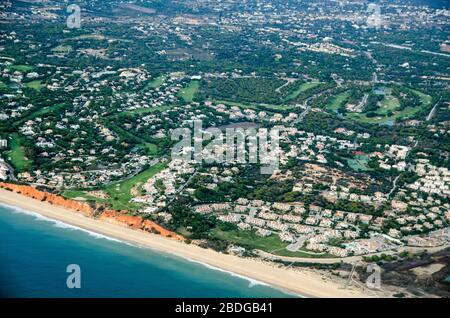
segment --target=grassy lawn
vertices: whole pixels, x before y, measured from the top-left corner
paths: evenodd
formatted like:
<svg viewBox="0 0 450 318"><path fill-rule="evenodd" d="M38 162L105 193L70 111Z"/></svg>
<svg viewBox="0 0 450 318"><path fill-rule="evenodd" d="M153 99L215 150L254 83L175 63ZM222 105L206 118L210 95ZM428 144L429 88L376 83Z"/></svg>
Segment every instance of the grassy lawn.
<svg viewBox="0 0 450 318"><path fill-rule="evenodd" d="M370 123L377 124L384 123L393 122L399 118L401 117L403 118L407 118L412 116L421 110L421 108L419 107L409 107L388 117L383 116L371 117L373 118L366 117L364 113L351 113L347 115L348 118L361 122L366 123Z"/></svg>
<svg viewBox="0 0 450 318"><path fill-rule="evenodd" d="M18 134L16 133L11 136L10 142L10 146L11 150L7 152L7 154L10 158L10 160L15 169L19 171L24 171L31 167L31 161L26 158L25 148L21 145L21 139L22 137Z"/></svg>
<svg viewBox="0 0 450 318"><path fill-rule="evenodd" d="M29 82L25 84L26 87L37 90L39 91L42 87L41 80L36 80Z"/></svg>
<svg viewBox="0 0 450 318"><path fill-rule="evenodd" d="M396 109L401 106L399 99L396 97L392 95L392 88L388 87L381 87L376 89L376 91L380 91L384 93L384 97L379 104L379 108L376 112L381 115L385 115L389 112L395 112Z"/></svg>
<svg viewBox="0 0 450 318"><path fill-rule="evenodd" d="M423 105L428 106L431 104L432 100L432 96L428 95L417 90L412 89L409 89L412 93L416 94L421 100L423 104Z"/></svg>
<svg viewBox="0 0 450 318"><path fill-rule="evenodd" d="M198 81L191 81L188 86L184 88L179 91L178 96L188 103L192 102L194 99L195 95L199 89L200 85L200 82Z"/></svg>
<svg viewBox="0 0 450 318"><path fill-rule="evenodd" d="M154 155L158 154L158 149L157 145L150 143L146 143L141 146L143 147L147 150L149 155Z"/></svg>
<svg viewBox="0 0 450 318"><path fill-rule="evenodd" d="M72 199L83 198L88 201L95 201L101 203L106 203L107 201L106 199L102 199L92 196L88 194L84 191L78 190L67 190L62 193L62 195L65 197L69 199Z"/></svg>
<svg viewBox="0 0 450 318"><path fill-rule="evenodd" d="M350 95L350 93L348 92L342 92L331 99L329 103L327 104L326 108L335 112L336 112L347 99Z"/></svg>
<svg viewBox="0 0 450 318"><path fill-rule="evenodd" d="M382 87L385 93L385 97L380 103L380 108L376 113L380 116L371 117L367 117L365 113L347 113L346 117L359 122L376 124L385 123L396 122L394 121L400 118L408 118L414 115L422 109L428 107L432 101L432 97L419 91L407 88L412 92L417 95L422 101L422 105L415 107L408 107L400 111L396 111L400 106L400 102L398 98L390 94L392 90L388 87ZM327 107L328 109L332 109L331 103ZM386 116L389 112L394 113L390 116ZM339 95L337 95L334 100L338 99Z"/></svg>
<svg viewBox="0 0 450 318"><path fill-rule="evenodd" d="M92 201L95 201L101 204L105 204L116 210L122 210L135 211L139 209L141 205L130 202L133 197L131 193L132 189L135 187L139 195L143 195L142 185L153 176L165 168L166 164L162 163L159 163L145 170L133 177L123 181L112 184L101 190L107 193L109 197L104 199L89 195L84 190L67 190L62 193L63 196L70 199L81 198Z"/></svg>
<svg viewBox="0 0 450 318"><path fill-rule="evenodd" d="M8 67L10 70L15 71L24 72L28 72L34 69L34 67L27 65L12 65Z"/></svg>
<svg viewBox="0 0 450 318"><path fill-rule="evenodd" d="M164 75L160 75L162 76L157 77L147 84L146 88L154 89L159 87L165 82L166 78L166 76Z"/></svg>
<svg viewBox="0 0 450 318"><path fill-rule="evenodd" d="M302 93L321 84L320 82L307 82L302 84L294 91L285 98L285 101L289 101L295 99Z"/></svg>
<svg viewBox="0 0 450 318"><path fill-rule="evenodd" d="M135 176L127 180L110 185L103 189L111 198L105 201L112 207L117 210L125 210L134 211L138 209L140 205L129 202L132 198L131 192L132 188L139 184L143 184L152 177L165 168L166 165L163 163L158 163ZM137 188L138 192L141 194L143 194L141 186Z"/></svg>
<svg viewBox="0 0 450 318"><path fill-rule="evenodd" d="M390 111L394 112L399 106L400 108L400 101L395 97L391 95L387 95L380 103L380 107L378 111L377 109L377 113L383 114L387 114Z"/></svg>
<svg viewBox="0 0 450 318"><path fill-rule="evenodd" d="M361 113L350 113L346 115L346 117L359 122L366 123L370 123L375 124L384 123L388 122L393 121L399 116L394 115L390 117L379 116L370 118L365 116L365 114Z"/></svg>
<svg viewBox="0 0 450 318"><path fill-rule="evenodd" d="M296 257L321 258L328 257L333 257L330 255L325 253L323 254L315 254L302 252L301 250L296 252L292 252L285 249L288 244L281 241L277 235L272 235L268 237L261 237L257 235L252 231L223 231L218 229L214 229L212 233L214 237L234 243L240 245L244 245L252 248L257 249L277 255L281 256Z"/></svg>
<svg viewBox="0 0 450 318"><path fill-rule="evenodd" d="M66 104L62 103L50 106L44 107L34 112L18 121L14 123L14 125L18 126L27 121L53 112L58 111L67 106Z"/></svg>
<svg viewBox="0 0 450 318"><path fill-rule="evenodd" d="M188 238L193 234L185 227L180 227L178 228L177 228L176 232L184 237Z"/></svg>
<svg viewBox="0 0 450 318"><path fill-rule="evenodd" d="M367 171L371 170L368 166L369 158L368 156L362 155L358 155L354 157L356 158L351 159L347 159L347 161L349 165L353 170L358 171Z"/></svg>

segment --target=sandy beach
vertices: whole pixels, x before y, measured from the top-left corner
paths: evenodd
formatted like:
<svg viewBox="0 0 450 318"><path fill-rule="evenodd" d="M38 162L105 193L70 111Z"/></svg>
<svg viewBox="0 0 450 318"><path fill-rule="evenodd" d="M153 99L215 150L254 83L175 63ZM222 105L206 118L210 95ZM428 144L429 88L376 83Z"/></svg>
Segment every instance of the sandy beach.
<svg viewBox="0 0 450 318"><path fill-rule="evenodd" d="M108 223L87 217L79 213L20 195L0 188L0 203L38 213L46 217L127 242L159 251L173 254L199 262L260 281L284 290L307 297L368 297L358 290L343 289L340 285L329 281L325 281L321 275L313 271L302 271L285 269L263 262L220 253L156 235Z"/></svg>

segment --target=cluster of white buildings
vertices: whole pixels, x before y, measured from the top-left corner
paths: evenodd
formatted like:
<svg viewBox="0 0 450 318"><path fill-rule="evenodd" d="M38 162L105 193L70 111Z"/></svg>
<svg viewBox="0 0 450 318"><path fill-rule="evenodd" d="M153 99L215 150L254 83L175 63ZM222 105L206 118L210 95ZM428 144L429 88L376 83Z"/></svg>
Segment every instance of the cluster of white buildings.
<svg viewBox="0 0 450 318"><path fill-rule="evenodd" d="M446 228L442 229L431 232L426 236L420 235L413 235L404 237L403 239L407 244L408 246L421 247L435 247L450 244L450 228Z"/></svg>
<svg viewBox="0 0 450 318"><path fill-rule="evenodd" d="M0 180L2 181L6 181L9 177L11 172L9 167L1 157L0 159Z"/></svg>
<svg viewBox="0 0 450 318"><path fill-rule="evenodd" d="M206 101L205 105L217 111L218 112L228 116L232 120L245 120L261 122L280 123L290 123L297 119L298 115L295 113L290 113L286 116L276 113L270 114L265 111L260 111L249 108L244 109L240 107L236 106L232 106L226 105L222 103L216 104L210 101Z"/></svg>
<svg viewBox="0 0 450 318"><path fill-rule="evenodd" d="M145 69L134 69L133 73L130 69L125 69L120 73L121 79L118 85L115 89L116 93L113 95L114 103L118 105L122 111L130 111L155 108L166 105L176 104L179 99L178 94L183 87L186 86L190 78L183 73L171 73L159 78L152 78ZM144 85L144 88L139 92L123 89L123 87L129 87L134 85L140 87Z"/></svg>
<svg viewBox="0 0 450 318"><path fill-rule="evenodd" d="M306 209L302 202L286 203L277 202L273 203L257 200L249 200L241 198L234 203L221 203L203 204L193 207L195 212L203 214L215 214L222 221L236 224L240 230L254 230L260 236L264 237L272 235L276 235L284 242L296 245L300 241L305 243L296 247L303 248L316 252L328 252L337 256L346 256L351 252L339 247L326 245L331 239L352 240L360 236L356 223L360 222L369 223L373 216L363 214L329 210L313 205Z"/></svg>
<svg viewBox="0 0 450 318"><path fill-rule="evenodd" d="M428 159L417 159L415 166L415 172L420 178L413 183L407 185L407 188L415 191L419 191L428 194L433 194L445 197L450 197L450 170L445 167L437 167L431 164Z"/></svg>
<svg viewBox="0 0 450 318"><path fill-rule="evenodd" d="M329 54L335 54L346 57L355 57L356 55L354 50L353 49L345 48L335 45L329 42L317 42L319 43L309 44L305 44L301 43L305 46L300 47L298 51L308 51L324 53Z"/></svg>
<svg viewBox="0 0 450 318"><path fill-rule="evenodd" d="M193 175L195 171L192 165L188 162L180 160L173 160L169 163L168 167L155 175L142 185L142 189L145 191L145 195L141 196L135 196L132 200L132 202L141 203L145 205L141 212L148 213L154 213L166 206L167 200L174 196L180 188L180 191L182 189L184 184L187 180L183 179L180 175Z"/></svg>

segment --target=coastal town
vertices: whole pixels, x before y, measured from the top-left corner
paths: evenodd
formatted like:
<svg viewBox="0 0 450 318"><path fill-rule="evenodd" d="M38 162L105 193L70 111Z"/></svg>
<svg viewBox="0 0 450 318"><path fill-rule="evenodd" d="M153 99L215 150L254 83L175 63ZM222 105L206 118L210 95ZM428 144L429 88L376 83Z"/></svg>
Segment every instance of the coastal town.
<svg viewBox="0 0 450 318"><path fill-rule="evenodd" d="M9 189L24 186L93 207L90 216L111 220L116 214L140 219L138 228L148 220L148 232L159 233L224 253L279 262L310 264L339 264L349 259L370 263L378 258L383 265L423 251L447 252L450 245L450 83L449 10L393 1L381 1L382 20L373 20L364 3L348 1L311 2L233 1L169 1L169 5L114 1L95 3L79 1L83 14L80 28L67 27L66 3L51 1L5 1L0 4L0 181ZM196 160L195 145L206 147L214 135L215 144L207 159L233 152L225 141L230 131L255 132L259 140L265 131L277 131L279 147L267 156L277 158L278 167L268 174L261 173L264 161ZM178 151L184 158L173 157L180 130L188 134L190 142ZM244 141L244 160L249 158L249 145ZM201 122L200 138L191 132Z"/></svg>

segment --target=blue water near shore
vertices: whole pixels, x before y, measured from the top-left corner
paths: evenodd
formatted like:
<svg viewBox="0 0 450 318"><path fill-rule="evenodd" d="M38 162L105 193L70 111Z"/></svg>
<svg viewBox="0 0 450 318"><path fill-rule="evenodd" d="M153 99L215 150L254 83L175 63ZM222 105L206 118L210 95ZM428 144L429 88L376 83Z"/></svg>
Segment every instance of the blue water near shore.
<svg viewBox="0 0 450 318"><path fill-rule="evenodd" d="M135 246L67 225L58 221L47 219L31 212L0 205L0 296L7 297L293 297L264 284L172 255L166 254ZM78 264L81 269L81 289L69 289L66 284L68 274L65 270L69 264Z"/></svg>

